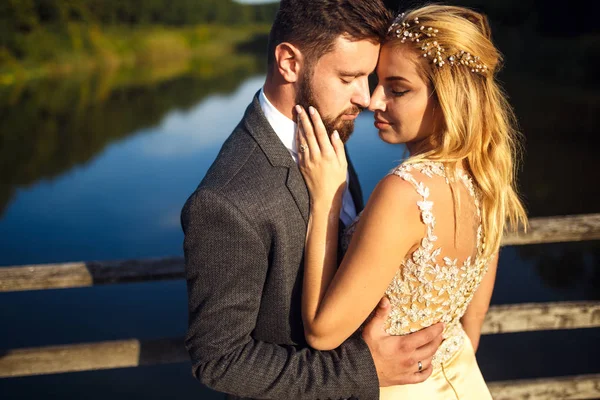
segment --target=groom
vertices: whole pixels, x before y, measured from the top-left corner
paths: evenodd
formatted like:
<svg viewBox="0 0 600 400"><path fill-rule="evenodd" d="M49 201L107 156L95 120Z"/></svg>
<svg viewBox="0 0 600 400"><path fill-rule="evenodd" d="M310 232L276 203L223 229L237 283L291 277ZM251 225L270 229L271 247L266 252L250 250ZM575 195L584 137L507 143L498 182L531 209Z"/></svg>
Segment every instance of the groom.
<svg viewBox="0 0 600 400"><path fill-rule="evenodd" d="M309 210L308 192L298 167L293 108L295 104L315 106L323 116L329 132L336 128L346 140L354 128L354 120L360 111L368 106L370 98L367 77L376 67L380 43L390 22L390 16L380 0L282 0L270 34L267 78L262 90L254 98L198 188L188 200L182 212L189 307L189 328L185 343L192 359L194 376L209 387L230 394L231 398L290 399L346 398L375 399L379 397L379 387L422 382L431 374L431 357L441 342L441 326L437 325L409 336L391 337L383 329L386 312L384 303L363 330L332 351L316 351L307 346L303 332L301 309L303 254ZM349 163L347 191L344 196L341 218L343 224L349 224L364 205L355 172ZM418 361L426 368L418 373Z"/></svg>

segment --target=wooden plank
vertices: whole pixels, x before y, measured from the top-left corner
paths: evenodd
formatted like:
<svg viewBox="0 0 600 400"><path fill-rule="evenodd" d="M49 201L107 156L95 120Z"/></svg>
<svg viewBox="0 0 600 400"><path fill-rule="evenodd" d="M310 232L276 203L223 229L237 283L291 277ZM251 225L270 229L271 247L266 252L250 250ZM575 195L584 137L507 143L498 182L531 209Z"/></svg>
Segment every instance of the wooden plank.
<svg viewBox="0 0 600 400"><path fill-rule="evenodd" d="M183 344L183 338L175 338L141 342L134 339L130 340L10 350L0 354L0 378L104 369L131 367L189 361L188 355ZM600 327L600 302L578 302L570 303L521 304L491 307L482 330L482 334L490 334L555 329L567 329Z"/></svg>
<svg viewBox="0 0 600 400"><path fill-rule="evenodd" d="M144 365L153 365L189 361L189 357L184 347L183 338L139 342L141 341L135 339L116 341L21 349L15 349L0 353L0 378L40 375L106 369L133 367Z"/></svg>
<svg viewBox="0 0 600 400"><path fill-rule="evenodd" d="M535 303L506 305L497 305L490 307L482 328L482 334L491 334L561 329L594 328L600 327L600 301L582 302Z"/></svg>
<svg viewBox="0 0 600 400"><path fill-rule="evenodd" d="M584 215L560 216L537 218L530 219L530 226L527 233L513 234L515 233L506 234L502 242L502 246L562 242L596 240L600 239L600 214L582 214Z"/></svg>
<svg viewBox="0 0 600 400"><path fill-rule="evenodd" d="M84 287L95 285L152 281L184 278L184 259L180 257L102 262L79 262L60 264L32 265L0 267L0 292ZM503 241L503 245L516 245L600 239L600 214L530 219L531 225L529 232L516 235L507 235Z"/></svg>
<svg viewBox="0 0 600 400"><path fill-rule="evenodd" d="M84 287L98 285L120 283L128 283L175 279L182 279L184 275L184 261L182 257L165 258L134 260L103 262L80 262L61 264L31 265L8 267L0 267L0 292Z"/></svg>
<svg viewBox="0 0 600 400"><path fill-rule="evenodd" d="M587 375L567 377L545 378L532 380L519 380L499 382L492 382L488 384L491 394L495 400L537 400L596 399L600 398L600 374Z"/></svg>
<svg viewBox="0 0 600 400"><path fill-rule="evenodd" d="M17 267L4 267L0 268L0 292L31 290L42 289L50 289L91 286L93 283L93 278L90 272L82 262L50 265L29 265Z"/></svg>

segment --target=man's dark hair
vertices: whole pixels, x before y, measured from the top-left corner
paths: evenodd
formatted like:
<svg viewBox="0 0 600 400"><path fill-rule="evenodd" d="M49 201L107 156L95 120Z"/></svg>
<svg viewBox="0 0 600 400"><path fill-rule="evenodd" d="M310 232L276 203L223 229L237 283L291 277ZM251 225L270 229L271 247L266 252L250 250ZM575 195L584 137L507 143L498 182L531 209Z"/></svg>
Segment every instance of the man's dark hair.
<svg viewBox="0 0 600 400"><path fill-rule="evenodd" d="M375 42L381 42L385 37L393 16L385 6L382 0L281 0L280 7L277 13L269 35L268 56L268 65L272 66L274 62L275 49L280 43L287 42L291 43L298 47L310 64L326 53L332 50L335 39L342 34L348 34L351 40L371 40Z"/></svg>

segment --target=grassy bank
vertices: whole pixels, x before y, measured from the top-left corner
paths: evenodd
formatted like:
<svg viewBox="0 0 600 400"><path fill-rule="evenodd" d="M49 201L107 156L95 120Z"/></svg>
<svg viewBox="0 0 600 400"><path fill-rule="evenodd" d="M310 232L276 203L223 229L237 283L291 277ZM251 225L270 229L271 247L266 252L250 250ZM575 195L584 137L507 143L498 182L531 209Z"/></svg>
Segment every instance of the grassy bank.
<svg viewBox="0 0 600 400"><path fill-rule="evenodd" d="M42 28L19 37L22 54L18 57L8 52L6 48L0 46L0 83L6 85L21 81L44 77L69 75L103 69L134 69L141 71L147 68L160 68L168 70L171 65L181 65L192 60L202 69L198 73L212 74L212 68L219 68L215 62L230 54L236 54L239 47L257 37L263 37L268 33L269 25L226 26L222 25L200 25L183 27L149 26L139 26L134 28L120 27L106 27L77 23L70 23L60 29Z"/></svg>

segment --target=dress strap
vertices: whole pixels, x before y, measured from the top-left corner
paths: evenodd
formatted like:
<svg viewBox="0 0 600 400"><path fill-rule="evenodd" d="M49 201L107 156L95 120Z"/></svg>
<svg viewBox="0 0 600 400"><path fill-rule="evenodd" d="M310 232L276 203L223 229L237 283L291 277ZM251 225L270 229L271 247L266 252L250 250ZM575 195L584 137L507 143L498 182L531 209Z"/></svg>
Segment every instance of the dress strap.
<svg viewBox="0 0 600 400"><path fill-rule="evenodd" d="M421 219L427 228L427 236L423 244L426 248L438 239L434 234L434 229L436 221L432 211L433 209L433 202L429 200L430 192L429 188L422 182L417 181L411 172L412 170L416 170L426 175L431 177L432 167L434 168L441 167L443 172L443 165L436 163L417 163L413 164L402 164L390 172L390 174L396 175L413 185L418 193L422 198L417 204L421 214Z"/></svg>

